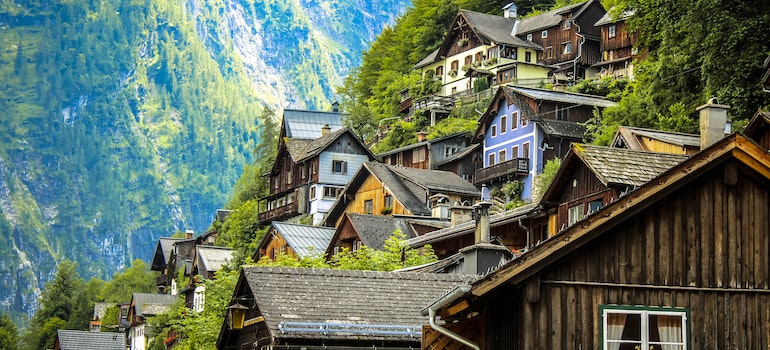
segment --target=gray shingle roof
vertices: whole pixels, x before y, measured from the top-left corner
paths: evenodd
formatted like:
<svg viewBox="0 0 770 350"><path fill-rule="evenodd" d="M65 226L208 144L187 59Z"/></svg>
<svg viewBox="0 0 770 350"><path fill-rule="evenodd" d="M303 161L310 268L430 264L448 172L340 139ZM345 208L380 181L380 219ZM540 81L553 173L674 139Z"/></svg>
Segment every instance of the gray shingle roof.
<svg viewBox="0 0 770 350"><path fill-rule="evenodd" d="M413 214L418 215L431 215L431 211L427 206L427 200L424 191L420 191L418 186L409 186L395 173L391 169L395 167L379 163L368 162L363 164L369 172L376 177L391 194L406 208Z"/></svg>
<svg viewBox="0 0 770 350"><path fill-rule="evenodd" d="M434 164L435 167L442 165L447 164L464 157L476 150L481 144L474 144L460 150L447 157L441 161Z"/></svg>
<svg viewBox="0 0 770 350"><path fill-rule="evenodd" d="M409 273L296 268L244 267L243 274L272 336L281 339L299 338L324 340L341 339L406 341L420 342L419 331L429 320L420 314L421 310L449 290L462 283L470 281L474 277L448 274ZM314 322L326 324L352 324L362 329L375 325L397 325L414 327L418 335L362 333L303 331L281 332L284 322Z"/></svg>
<svg viewBox="0 0 770 350"><path fill-rule="evenodd" d="M321 131L322 127L327 124L331 127L331 131L335 131L343 127L341 120L341 114L337 112L311 111L303 110L285 109L283 115L284 130L286 132L285 136L289 138L314 139L318 138L322 136Z"/></svg>
<svg viewBox="0 0 770 350"><path fill-rule="evenodd" d="M293 161L297 161L301 156L306 147L313 141L309 139L290 138L286 138L284 141L287 150Z"/></svg>
<svg viewBox="0 0 770 350"><path fill-rule="evenodd" d="M609 107L614 106L617 104L604 98L590 95L541 89L531 88L527 88L509 85L505 87L506 89L537 100L542 100L558 102L600 107Z"/></svg>
<svg viewBox="0 0 770 350"><path fill-rule="evenodd" d="M574 151L594 173L606 187L614 184L640 186L656 176L686 160L689 157L685 155L667 154L598 146L583 144L573 146Z"/></svg>
<svg viewBox="0 0 770 350"><path fill-rule="evenodd" d="M389 168L407 182L411 182L435 192L444 192L453 193L471 196L480 196L479 190L472 184L454 173L448 171L434 170L429 170L412 168L395 166Z"/></svg>
<svg viewBox="0 0 770 350"><path fill-rule="evenodd" d="M364 245L371 248L382 250L384 246L385 241L392 235L395 230L400 230L405 234L407 239L416 237L416 234L411 226L407 217L375 215L348 213L349 218L351 223L358 233Z"/></svg>
<svg viewBox="0 0 770 350"><path fill-rule="evenodd" d="M519 35L552 27L559 24L562 18L561 14L574 10L582 11L581 7L590 3L590 0L556 9L534 16L528 18L524 18L520 24L518 30Z"/></svg>
<svg viewBox="0 0 770 350"><path fill-rule="evenodd" d="M412 69L417 69L428 65L435 62L437 59L438 53L440 49L440 48L435 50L412 67L414 68Z"/></svg>
<svg viewBox="0 0 770 350"><path fill-rule="evenodd" d="M626 9L621 13L616 15L616 11L619 11L615 8L617 7L613 7L602 16L594 25L599 26L618 22L623 21L629 18L634 15L635 11L631 9Z"/></svg>
<svg viewBox="0 0 770 350"><path fill-rule="evenodd" d="M167 310L177 301L177 295L142 293L133 293L132 297L135 309L135 315L141 317L146 316L157 315Z"/></svg>
<svg viewBox="0 0 770 350"><path fill-rule="evenodd" d="M543 49L538 45L529 41L523 40L511 34L517 19L513 18L507 18L500 16L466 10L460 10L460 14L465 17L469 24L475 29L477 33L491 42L507 44L519 47L538 49ZM517 29L519 33L523 22L522 20Z"/></svg>
<svg viewBox="0 0 770 350"><path fill-rule="evenodd" d="M198 267L199 271L204 270L212 273L220 270L233 256L233 250L224 247L210 246L196 246L196 254L198 258Z"/></svg>
<svg viewBox="0 0 770 350"><path fill-rule="evenodd" d="M272 225L281 235L296 254L301 258L310 256L314 253L323 253L328 246L335 232L334 228L319 226L314 226L288 223L273 221Z"/></svg>
<svg viewBox="0 0 770 350"><path fill-rule="evenodd" d="M125 333L101 332L96 332L69 330L57 330L57 336L62 350L91 350L95 349L104 350L125 350L126 346Z"/></svg>
<svg viewBox="0 0 770 350"><path fill-rule="evenodd" d="M374 155L380 159L381 157L398 153L425 145L435 144L442 141L460 137L464 137L464 133L460 132L461 133L456 133L420 142L413 143L409 145L397 148L384 152Z"/></svg>
<svg viewBox="0 0 770 350"><path fill-rule="evenodd" d="M163 237L159 239L153 259L152 266L153 270L162 271L168 263L171 253L174 249L174 244L177 242L184 240L185 239L177 238Z"/></svg>

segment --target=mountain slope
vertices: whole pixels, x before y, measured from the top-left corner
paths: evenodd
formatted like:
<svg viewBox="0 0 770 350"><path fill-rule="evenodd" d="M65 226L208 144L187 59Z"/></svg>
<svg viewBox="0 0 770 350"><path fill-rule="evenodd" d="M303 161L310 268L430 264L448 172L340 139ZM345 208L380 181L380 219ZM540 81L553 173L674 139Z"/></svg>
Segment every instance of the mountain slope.
<svg viewBox="0 0 770 350"><path fill-rule="evenodd" d="M403 3L387 2L368 4L339 1L262 1L240 0L168 2L157 0L103 0L99 1L43 0L14 0L0 3L0 184L0 240L7 243L0 246L0 311L32 314L41 288L53 275L56 262L66 258L78 262L80 275L106 278L136 257L149 260L157 238L185 229L206 230L216 208L222 207L244 166L253 161L251 152L259 139L260 118L268 107L275 110L285 107L328 108L333 88L360 59L360 51L403 7Z"/></svg>

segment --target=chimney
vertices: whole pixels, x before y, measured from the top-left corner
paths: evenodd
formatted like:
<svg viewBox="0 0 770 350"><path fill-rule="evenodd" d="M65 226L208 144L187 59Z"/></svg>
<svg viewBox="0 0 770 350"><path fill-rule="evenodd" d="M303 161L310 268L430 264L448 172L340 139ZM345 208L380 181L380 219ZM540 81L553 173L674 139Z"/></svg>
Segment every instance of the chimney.
<svg viewBox="0 0 770 350"><path fill-rule="evenodd" d="M504 18L517 18L517 7L514 3L510 3L503 7L504 13Z"/></svg>
<svg viewBox="0 0 770 350"><path fill-rule="evenodd" d="M417 136L417 140L418 142L422 142L426 141L426 138L428 133L424 131L421 131L416 134Z"/></svg>
<svg viewBox="0 0 770 350"><path fill-rule="evenodd" d="M332 112L338 113L339 111L339 102L337 102L335 101L332 105Z"/></svg>
<svg viewBox="0 0 770 350"><path fill-rule="evenodd" d="M188 239L189 239L193 238L194 232L193 230L186 230L185 233L185 238Z"/></svg>
<svg viewBox="0 0 770 350"><path fill-rule="evenodd" d="M326 124L321 128L321 132L322 136L325 136L329 134L331 130L330 126L327 124Z"/></svg>
<svg viewBox="0 0 770 350"><path fill-rule="evenodd" d="M491 243L489 208L493 205L489 202L483 201L473 206L476 219L475 244L460 250L463 255L463 261L460 273L475 275L484 274L499 266L513 256L510 250L504 246Z"/></svg>
<svg viewBox="0 0 770 350"><path fill-rule="evenodd" d="M469 206L461 206L455 205L450 208L450 221L451 227L455 227L456 225L467 222L473 220L473 208Z"/></svg>
<svg viewBox="0 0 770 350"><path fill-rule="evenodd" d="M699 113L700 125L700 137L701 143L700 148L704 149L724 138L727 128L727 111L731 107L728 105L720 105L715 97L708 100L707 104L700 106L696 109Z"/></svg>

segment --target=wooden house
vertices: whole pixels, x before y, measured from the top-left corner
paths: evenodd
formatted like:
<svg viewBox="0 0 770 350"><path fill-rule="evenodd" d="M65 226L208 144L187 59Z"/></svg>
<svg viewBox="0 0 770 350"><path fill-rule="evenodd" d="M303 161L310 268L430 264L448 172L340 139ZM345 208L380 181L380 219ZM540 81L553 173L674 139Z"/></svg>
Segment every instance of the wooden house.
<svg viewBox="0 0 770 350"><path fill-rule="evenodd" d="M94 349L107 350L126 350L126 343L125 334L121 333L109 332L66 330L61 329L57 331L57 336L53 350L90 350ZM14 344L5 344L9 346Z"/></svg>
<svg viewBox="0 0 770 350"><path fill-rule="evenodd" d="M585 122L593 116L594 110L615 105L615 103L602 98L587 95L539 89L533 89L514 86L502 86L497 91L481 118L473 141L482 144L483 167L476 170L475 184L479 185L484 184L491 188L512 180L518 180L524 182L523 199L531 199L534 176L542 172L545 162L556 157L562 158L567 152L571 142L580 142L584 138L585 128L580 123Z"/></svg>
<svg viewBox="0 0 770 350"><path fill-rule="evenodd" d="M626 10L619 14L613 8L594 24L600 30L601 40L600 46L601 56L601 60L592 66L599 69L598 76L623 77L633 79L633 67L634 61L638 56L637 48L634 47L638 39L639 33L635 30L631 30L627 21L634 14L634 10Z"/></svg>
<svg viewBox="0 0 770 350"><path fill-rule="evenodd" d="M327 227L296 224L273 221L268 231L260 242L257 249L252 257L253 261L258 261L267 256L271 260L275 260L282 254L292 257L301 258L310 257L316 254L321 254L325 252L335 232L334 228Z"/></svg>
<svg viewBox="0 0 770 350"><path fill-rule="evenodd" d="M326 250L327 259L332 260L337 253L344 249L354 251L363 246L378 250L383 250L387 239L391 237L396 230L402 232L407 239L419 236L448 226L449 222L445 220L412 216L395 215L391 216L345 213L332 238Z"/></svg>
<svg viewBox="0 0 770 350"><path fill-rule="evenodd" d="M202 280L215 279L215 273L223 268L233 257L233 250L225 247L198 245L195 248L195 256L190 270L188 274L190 277L188 286L180 290L180 294L185 296L185 305L195 311L202 312L204 308L205 298L205 287Z"/></svg>
<svg viewBox="0 0 770 350"><path fill-rule="evenodd" d="M274 220L282 220L302 215L310 215L314 224L318 224L352 176L363 162L375 158L360 139L347 126L332 132L330 126L324 125L319 130L320 137L312 139L284 137L279 142L277 158L269 175L270 192L267 197L260 199L260 210L258 217L259 223L266 224ZM301 123L296 123L292 136L297 133ZM309 131L300 135L312 135ZM288 128L282 134L288 132Z"/></svg>
<svg viewBox="0 0 770 350"><path fill-rule="evenodd" d="M342 194L329 211L324 220L324 226L337 226L344 213L353 213L383 215L414 215L449 219L449 208L454 205L461 206L470 206L481 194L472 184L453 173L443 171L408 168L367 161L359 170L344 189Z"/></svg>
<svg viewBox="0 0 770 350"><path fill-rule="evenodd" d="M461 133L454 134L429 140L425 138L426 133L418 133L418 142L375 155L380 160L385 164L401 166L420 169L435 169L437 164L443 161L461 150L465 149L467 145L465 134Z"/></svg>
<svg viewBox="0 0 770 350"><path fill-rule="evenodd" d="M420 310L432 300L440 297L455 284L461 283L470 277L460 275L393 272L330 270L324 269L254 267L244 267L238 280L231 303L232 307L245 310L245 321L240 324L223 324L217 343L217 349L223 350L266 349L415 349L420 347L421 328L428 320L420 315Z"/></svg>
<svg viewBox="0 0 770 350"><path fill-rule="evenodd" d="M481 148L479 144L473 144L456 152L440 161L435 163L434 169L451 172L456 174L471 183L475 183L475 171L483 166Z"/></svg>
<svg viewBox="0 0 770 350"><path fill-rule="evenodd" d="M634 150L677 154L692 155L700 151L700 136L696 134L689 134L658 130L620 126L611 143L611 147L624 148Z"/></svg>
<svg viewBox="0 0 770 350"><path fill-rule="evenodd" d="M132 350L142 350L146 349L153 334L147 332L151 330L146 323L146 318L158 315L170 309L177 299L177 295L140 293L133 293L128 312L128 319L131 327L127 330L128 342Z"/></svg>
<svg viewBox="0 0 770 350"><path fill-rule="evenodd" d="M658 175L687 159L686 155L659 153L598 146L585 144L573 144L571 150L565 158L553 181L541 199L545 209L555 208L554 217L549 220L554 224L549 230L549 236L561 231L599 210L608 204L626 195Z"/></svg>
<svg viewBox="0 0 770 350"><path fill-rule="evenodd" d="M442 316L447 328L482 349L635 349L758 349L770 346L770 236L770 156L766 150L741 134L732 134L661 174L500 268L428 307L429 314ZM437 329L425 329L423 349L447 348L460 345Z"/></svg>
<svg viewBox="0 0 770 350"><path fill-rule="evenodd" d="M151 270L160 272L160 274L155 281L159 292L164 293L171 290L171 284L176 272L176 267L170 263L174 252L174 242L185 240L181 238L161 237L158 241L151 265Z"/></svg>
<svg viewBox="0 0 770 350"><path fill-rule="evenodd" d="M770 112L762 111L758 111L747 125L744 131L745 135L759 144L759 145L767 150L770 150Z"/></svg>
<svg viewBox="0 0 770 350"><path fill-rule="evenodd" d="M591 0L552 10L538 15L522 19L516 31L517 36L542 47L542 51L539 51L537 62L557 68L550 73L554 82L574 81L592 76L591 66L600 60L600 35L599 28L593 25L607 12L598 0Z"/></svg>

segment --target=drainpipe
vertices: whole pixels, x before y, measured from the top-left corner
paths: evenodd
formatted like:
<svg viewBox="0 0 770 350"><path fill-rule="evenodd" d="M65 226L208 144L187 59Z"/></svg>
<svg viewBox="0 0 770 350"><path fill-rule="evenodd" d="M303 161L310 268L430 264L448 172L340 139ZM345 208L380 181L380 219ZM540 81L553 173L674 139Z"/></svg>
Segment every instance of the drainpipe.
<svg viewBox="0 0 770 350"><path fill-rule="evenodd" d="M531 246L531 244L530 229L523 225L521 219L519 219L518 222L519 227L526 231L526 244L524 252L528 252Z"/></svg>
<svg viewBox="0 0 770 350"><path fill-rule="evenodd" d="M470 291L471 286L466 284L457 287L451 292L435 302L427 308L429 319L429 323L432 328L440 333L469 347L476 350L482 350L478 345L463 337L435 323L436 313L437 309L444 305L448 304L459 298L464 294Z"/></svg>
<svg viewBox="0 0 770 350"><path fill-rule="evenodd" d="M573 61L573 81L577 83L577 61L581 58L582 54L582 47L586 40L584 35L580 34L581 29L579 25L577 25L577 23L573 21L573 23L577 28L576 35L578 35L581 39L578 46L578 54L574 60Z"/></svg>

